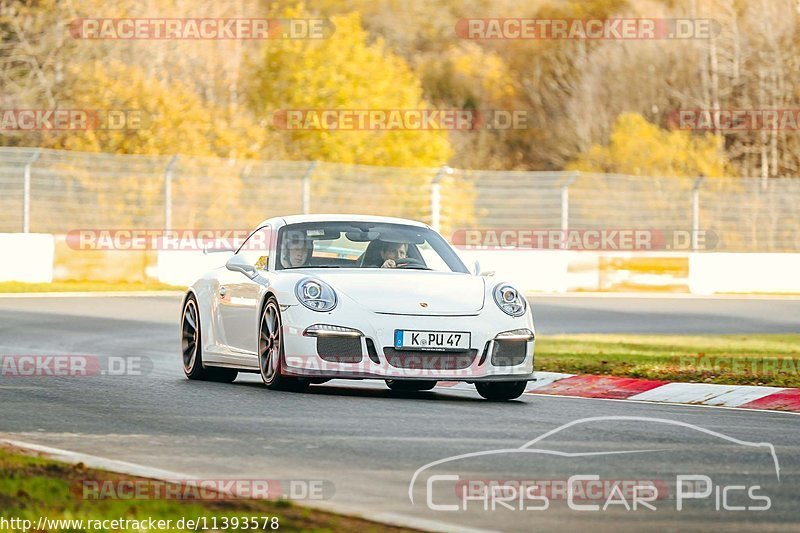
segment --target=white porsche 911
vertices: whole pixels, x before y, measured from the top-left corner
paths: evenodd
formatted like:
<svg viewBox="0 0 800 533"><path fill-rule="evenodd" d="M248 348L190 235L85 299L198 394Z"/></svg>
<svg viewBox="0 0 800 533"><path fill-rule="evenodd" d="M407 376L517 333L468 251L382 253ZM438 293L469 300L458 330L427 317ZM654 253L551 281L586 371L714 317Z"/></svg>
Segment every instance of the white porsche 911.
<svg viewBox="0 0 800 533"><path fill-rule="evenodd" d="M478 273L471 273L447 241L426 224L402 219L357 215L298 215L268 219L260 224L224 266L208 272L191 286L184 300L181 327L183 366L187 378L232 382L239 372L257 372L270 389L300 391L333 378L382 379L394 390L430 390L440 381L473 382L481 396L491 400L517 399L533 376L534 336L533 315L523 294L509 284Z"/></svg>

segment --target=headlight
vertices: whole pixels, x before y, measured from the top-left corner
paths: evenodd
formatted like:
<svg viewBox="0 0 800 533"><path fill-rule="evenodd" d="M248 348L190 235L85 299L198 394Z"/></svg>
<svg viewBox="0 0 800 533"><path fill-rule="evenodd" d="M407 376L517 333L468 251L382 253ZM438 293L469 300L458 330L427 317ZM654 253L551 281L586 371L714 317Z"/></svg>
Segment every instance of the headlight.
<svg viewBox="0 0 800 533"><path fill-rule="evenodd" d="M526 311L527 307L527 303L523 295L509 284L498 284L494 290L494 299L497 305L507 314L514 317L522 316Z"/></svg>
<svg viewBox="0 0 800 533"><path fill-rule="evenodd" d="M331 287L324 282L320 280L312 278L304 278L297 284L295 292L298 299L304 306L312 310L322 312L330 311L336 306L337 302L336 294Z"/></svg>
<svg viewBox="0 0 800 533"><path fill-rule="evenodd" d="M321 324L314 324L305 329L302 336L317 337L328 337L332 336L339 337L359 337L364 336L362 332L356 329L333 325Z"/></svg>
<svg viewBox="0 0 800 533"><path fill-rule="evenodd" d="M517 329L498 333L495 337L496 340L527 341L534 340L535 336L533 332L529 329L525 328Z"/></svg>

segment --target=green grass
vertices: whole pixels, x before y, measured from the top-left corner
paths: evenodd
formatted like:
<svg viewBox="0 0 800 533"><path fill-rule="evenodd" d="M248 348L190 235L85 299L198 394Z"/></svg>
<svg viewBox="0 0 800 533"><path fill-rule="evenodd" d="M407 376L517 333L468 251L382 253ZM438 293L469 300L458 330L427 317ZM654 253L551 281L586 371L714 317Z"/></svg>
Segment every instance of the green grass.
<svg viewBox="0 0 800 533"><path fill-rule="evenodd" d="M731 384L766 385L782 387L800 387L800 334L718 335L697 336L667 335L582 334L573 335L541 336L536 341L536 370L571 373L613 375L674 381Z"/></svg>
<svg viewBox="0 0 800 533"><path fill-rule="evenodd" d="M7 519L16 518L30 520L35 528L40 516L55 519L113 520L118 519L140 520L150 518L176 521L182 517L191 518L206 517L210 528L212 517L216 517L220 525L223 517L278 517L279 531L342 531L355 530L372 532L409 531L359 519L313 510L282 500L241 500L211 501L84 499L80 489L82 480L122 480L141 479L85 468L82 464L72 465L51 460L3 445L0 449L0 517ZM87 531L87 529L62 529L59 531ZM98 530L91 531L132 531L127 529ZM181 531L174 528L165 531Z"/></svg>
<svg viewBox="0 0 800 533"><path fill-rule="evenodd" d="M53 292L87 292L110 291L132 291L185 290L185 287L169 285L156 282L135 282L131 283L121 282L86 281L61 281L63 282L43 283L0 282L0 293Z"/></svg>

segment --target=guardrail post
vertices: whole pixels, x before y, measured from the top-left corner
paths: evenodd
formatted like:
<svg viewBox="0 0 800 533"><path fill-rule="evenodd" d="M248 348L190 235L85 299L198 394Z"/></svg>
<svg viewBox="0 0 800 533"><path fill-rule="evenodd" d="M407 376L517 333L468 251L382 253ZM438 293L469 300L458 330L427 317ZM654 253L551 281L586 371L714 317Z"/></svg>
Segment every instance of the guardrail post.
<svg viewBox="0 0 800 533"><path fill-rule="evenodd" d="M178 160L179 155L174 155L170 160L165 168L164 177L164 229L168 230L172 229L172 183L173 173L172 171L174 166Z"/></svg>
<svg viewBox="0 0 800 533"><path fill-rule="evenodd" d="M314 171L317 165L317 161L312 161L308 168L302 177L302 214L309 214L311 209L310 203L311 199L311 179Z"/></svg>
<svg viewBox="0 0 800 533"><path fill-rule="evenodd" d="M38 159L41 153L41 149L37 149L24 166L23 179L23 207L22 211L23 216L22 225L22 233L30 233L30 210L31 188L31 170L32 166Z"/></svg>
<svg viewBox="0 0 800 533"><path fill-rule="evenodd" d="M431 226L435 231L439 232L441 228L441 181L445 175L452 175L454 171L451 167L445 165L439 168L431 183L430 205L431 213Z"/></svg>
<svg viewBox="0 0 800 533"><path fill-rule="evenodd" d="M705 177L700 176L694 182L691 194L691 208L692 212L691 217L692 230L691 243L691 248L693 252L697 252L699 248L700 215L699 198L699 189Z"/></svg>
<svg viewBox="0 0 800 533"><path fill-rule="evenodd" d="M569 228L569 188L572 184L579 176L579 172L572 172L567 178L567 179L561 188L561 219L560 224L562 243L562 248L566 248L567 238L567 232Z"/></svg>

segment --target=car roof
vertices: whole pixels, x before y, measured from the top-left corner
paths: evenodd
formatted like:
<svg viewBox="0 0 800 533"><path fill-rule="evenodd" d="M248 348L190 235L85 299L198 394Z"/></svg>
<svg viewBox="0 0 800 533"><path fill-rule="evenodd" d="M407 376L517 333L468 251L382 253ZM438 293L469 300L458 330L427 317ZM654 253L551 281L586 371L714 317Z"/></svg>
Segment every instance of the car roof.
<svg viewBox="0 0 800 533"><path fill-rule="evenodd" d="M296 214L281 217L277 217L263 221L261 225L278 220L285 224L293 224L307 222L323 222L327 221L338 222L345 221L364 222L387 223L402 224L420 227L429 227L428 225L418 221L407 219L392 217L378 216L358 214Z"/></svg>

